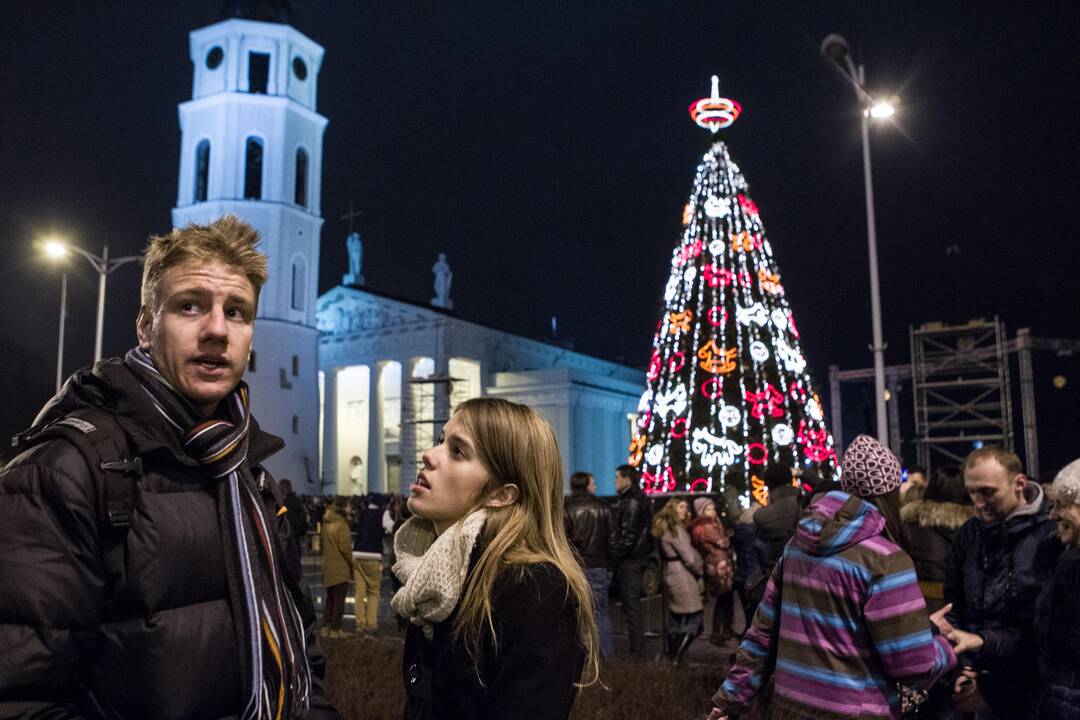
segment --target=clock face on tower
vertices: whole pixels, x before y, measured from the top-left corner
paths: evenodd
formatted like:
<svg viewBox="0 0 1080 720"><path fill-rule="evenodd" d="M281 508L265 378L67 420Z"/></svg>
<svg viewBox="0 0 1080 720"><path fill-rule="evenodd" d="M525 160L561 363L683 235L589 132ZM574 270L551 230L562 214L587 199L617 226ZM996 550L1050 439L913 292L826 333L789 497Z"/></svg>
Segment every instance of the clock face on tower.
<svg viewBox="0 0 1080 720"><path fill-rule="evenodd" d="M295 57L293 60L292 65L293 72L297 79L302 81L306 79L307 73L307 66L303 59L299 57Z"/></svg>
<svg viewBox="0 0 1080 720"><path fill-rule="evenodd" d="M205 60L207 68L212 70L217 68L222 62L224 54L222 48L218 46L215 46L208 52Z"/></svg>

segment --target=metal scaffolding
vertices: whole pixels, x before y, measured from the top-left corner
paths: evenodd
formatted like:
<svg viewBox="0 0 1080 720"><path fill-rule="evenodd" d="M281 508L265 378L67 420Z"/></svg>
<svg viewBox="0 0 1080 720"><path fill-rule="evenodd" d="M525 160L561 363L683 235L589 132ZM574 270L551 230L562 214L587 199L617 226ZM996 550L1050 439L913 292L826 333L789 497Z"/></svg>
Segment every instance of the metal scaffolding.
<svg viewBox="0 0 1080 720"><path fill-rule="evenodd" d="M403 467L410 462L409 475L422 467L421 453L436 444L436 440L441 434L442 428L450 419L451 401L455 382L461 384L461 379L443 375L431 375L431 376L409 379L407 389L411 402L403 409L402 430L410 430L414 457L410 459L402 458Z"/></svg>
<svg viewBox="0 0 1080 720"><path fill-rule="evenodd" d="M976 442L1001 445L1013 450L1012 409L1004 323L995 316L994 321L974 320L962 325L931 323L910 330L912 361L912 387L915 405L915 441L919 463L928 469L942 463L961 463Z"/></svg>
<svg viewBox="0 0 1080 720"><path fill-rule="evenodd" d="M1051 352L1059 356L1080 356L1080 340L1070 339L1032 337L1029 328L1019 328L1014 339L1005 342L1003 347L1006 354L1016 353L1018 361L1020 402L1026 472L1033 477L1039 477L1040 472L1032 355L1034 351ZM831 418L835 443L838 449L844 447L841 390L843 383L867 383L873 379L873 368L842 370L837 366L829 366L829 376L831 395ZM912 365L900 364L885 367L887 385L891 394L889 401L890 446L899 458L899 423L898 394L907 387L903 383L913 376ZM989 360L998 354L998 346L989 344L981 349L972 351L973 355L982 360ZM943 327L939 322L922 328ZM964 438L969 441L975 438L969 435ZM951 358L945 357L942 362L948 362ZM920 464L925 460L920 456Z"/></svg>

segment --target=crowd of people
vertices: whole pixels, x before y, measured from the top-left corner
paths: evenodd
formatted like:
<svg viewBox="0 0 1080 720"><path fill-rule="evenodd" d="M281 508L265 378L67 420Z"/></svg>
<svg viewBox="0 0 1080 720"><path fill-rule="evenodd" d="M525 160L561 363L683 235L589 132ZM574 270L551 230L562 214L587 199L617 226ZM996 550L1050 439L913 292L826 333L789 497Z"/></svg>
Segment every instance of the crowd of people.
<svg viewBox="0 0 1080 720"><path fill-rule="evenodd" d="M561 456L552 427L533 408L501 399L477 398L458 404L404 498L302 499L263 467L284 442L259 428L244 381L267 263L252 227L232 216L152 238L145 257L135 348L75 373L14 444L17 455L0 470L0 718L340 719L324 688L321 637L339 637L347 583L356 583L358 633L367 638L375 631L385 543L392 537L392 608L404 625L404 718L566 719L580 688L598 682L602 660L615 653L607 595L618 588L632 658L645 659L642 578L659 556L667 614L662 659L678 663L705 628L703 589L715 600L710 640L721 645L733 638L735 597L745 616L737 652L710 710L710 718L949 718L1061 720L1080 718L1080 459L1065 467L1045 488L1025 476L1018 456L998 446L976 449L959 466L912 473L905 487L898 458L872 438L859 435L844 452L839 482L774 464L765 472L768 505L743 508L732 495L647 498L631 465L615 469L615 502L596 499L594 478L577 472L564 500ZM315 524L327 595L321 630L302 571L300 551Z"/></svg>
<svg viewBox="0 0 1080 720"><path fill-rule="evenodd" d="M616 469L617 498L611 506L594 497L595 481L585 473L574 474L566 507L567 532L590 578L601 637L608 631L607 596L609 577L629 572L619 582L632 656L641 656L640 573L634 573L655 548L661 561L666 610L663 657L677 663L704 628L705 598L713 598L711 642L721 645L735 635L735 597L745 617L735 660L715 696L712 717L1009 719L1015 718L1080 719L1080 459L1043 486L1024 475L1018 456L999 447L977 448L959 465L946 465L929 474L914 466L904 476L899 459L874 439L861 435L846 449L839 482L778 464L767 467L768 504L742 508L735 497L677 496L652 502L638 491L633 467ZM602 642L603 657L610 656L611 642ZM633 559L628 565L626 548L633 546Z"/></svg>

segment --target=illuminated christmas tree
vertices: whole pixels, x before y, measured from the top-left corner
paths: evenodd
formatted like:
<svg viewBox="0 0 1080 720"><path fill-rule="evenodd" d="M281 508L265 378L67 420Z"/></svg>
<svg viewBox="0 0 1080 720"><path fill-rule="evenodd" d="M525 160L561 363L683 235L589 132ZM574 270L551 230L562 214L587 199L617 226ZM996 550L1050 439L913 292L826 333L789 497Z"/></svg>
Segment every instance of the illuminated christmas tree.
<svg viewBox="0 0 1080 720"><path fill-rule="evenodd" d="M791 466L814 466L823 478L838 477L838 464L832 438L825 425L821 400L812 387L795 322L761 218L743 176L724 143L715 139L697 169L692 195L683 212L683 238L672 254L670 278L664 292L664 311L655 333L646 387L639 404L629 462L642 470L642 488L646 493L719 492L730 485L764 499L763 470L769 463L782 462ZM718 78L712 77L712 96L693 103L689 112L696 123L714 133L734 122L742 110L736 102L718 96Z"/></svg>

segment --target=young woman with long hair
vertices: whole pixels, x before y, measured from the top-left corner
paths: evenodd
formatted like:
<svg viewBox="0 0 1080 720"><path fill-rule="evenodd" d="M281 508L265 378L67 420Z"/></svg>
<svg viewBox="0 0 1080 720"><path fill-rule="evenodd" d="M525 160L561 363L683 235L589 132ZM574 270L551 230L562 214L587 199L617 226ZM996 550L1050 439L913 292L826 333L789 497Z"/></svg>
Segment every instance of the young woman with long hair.
<svg viewBox="0 0 1080 720"><path fill-rule="evenodd" d="M667 601L669 618L665 634L664 654L670 660L678 662L689 647L690 643L701 633L703 626L703 604L697 581L702 576L704 568L702 556L693 546L687 527L690 514L686 499L676 497L669 500L655 516L651 528L651 534L660 541L660 548L663 559L663 583Z"/></svg>
<svg viewBox="0 0 1080 720"><path fill-rule="evenodd" d="M414 516L395 534L395 573L404 585L391 600L394 609L409 620L403 664L406 695L405 718L518 718L565 719L570 713L579 685L594 682L598 673L598 637L588 584L564 532L562 462L551 426L528 406L484 397L463 402L445 426L439 444L423 454L423 467L411 488L408 506Z"/></svg>

